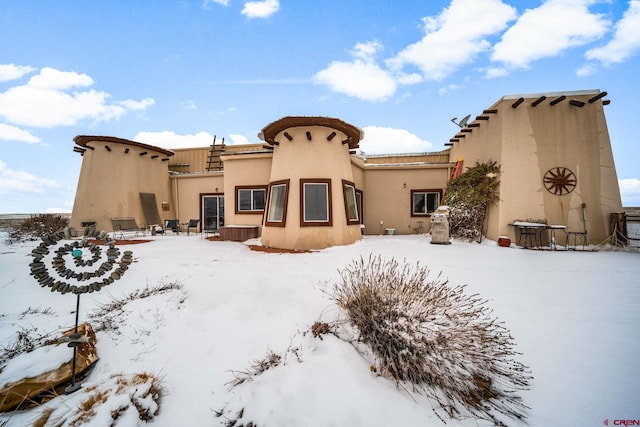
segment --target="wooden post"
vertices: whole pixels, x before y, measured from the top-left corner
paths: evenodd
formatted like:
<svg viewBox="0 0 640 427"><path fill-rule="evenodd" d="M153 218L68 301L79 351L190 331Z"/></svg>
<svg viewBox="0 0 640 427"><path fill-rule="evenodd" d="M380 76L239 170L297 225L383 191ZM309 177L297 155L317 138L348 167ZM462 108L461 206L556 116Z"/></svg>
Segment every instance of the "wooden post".
<svg viewBox="0 0 640 427"><path fill-rule="evenodd" d="M626 246L628 243L628 238L626 224L626 212L616 212L610 214L610 219L611 243L617 246Z"/></svg>

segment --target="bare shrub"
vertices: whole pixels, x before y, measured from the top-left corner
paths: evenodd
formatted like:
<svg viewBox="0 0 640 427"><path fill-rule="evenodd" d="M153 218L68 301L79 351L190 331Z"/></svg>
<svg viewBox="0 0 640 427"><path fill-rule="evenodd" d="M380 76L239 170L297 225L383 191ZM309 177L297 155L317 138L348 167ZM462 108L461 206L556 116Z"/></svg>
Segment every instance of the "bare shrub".
<svg viewBox="0 0 640 427"><path fill-rule="evenodd" d="M322 335L328 334L332 332L331 330L331 326L327 323L325 322L321 322L317 321L312 325L311 329L312 335L313 333L314 338L320 338L322 341Z"/></svg>
<svg viewBox="0 0 640 427"><path fill-rule="evenodd" d="M14 340L5 345L0 348L0 365L10 360L23 353L27 353L32 351L36 348L46 344L49 340L50 334L40 334L37 328L34 327L30 328L20 327L16 332Z"/></svg>
<svg viewBox="0 0 640 427"><path fill-rule="evenodd" d="M45 407L35 425L48 425L61 426L78 427L84 425L96 425L96 420L104 420L106 413L111 419L109 425L113 427L127 422L129 426L131 419L136 418L144 422L152 421L159 411L162 397L166 392L162 384L162 378L152 373L144 372L128 375L120 373L114 374L104 382L87 386L83 389L84 397L74 409L63 403L53 408Z"/></svg>
<svg viewBox="0 0 640 427"><path fill-rule="evenodd" d="M428 268L419 266L401 265L394 259L385 261L380 256L355 261L341 272L342 283L333 285L332 296L336 303L346 314L349 321L358 331L358 339L369 347L375 358L375 371L394 380L401 386L408 384L416 391L423 392L438 403L448 416L455 418L470 416L489 420L500 425L496 412L523 421L527 407L516 393L528 387L530 379L528 368L512 358L517 355L511 335L500 322L490 316L490 311L477 295L465 295L463 286L452 286L438 278L430 281Z"/></svg>
<svg viewBox="0 0 640 427"><path fill-rule="evenodd" d="M54 233L65 228L69 225L69 221L67 217L64 217L58 214L40 214L36 215L33 215L16 226L13 229L9 234L9 241L13 242L25 240L34 240Z"/></svg>
<svg viewBox="0 0 640 427"><path fill-rule="evenodd" d="M182 284L174 282L169 283L165 283L152 287L146 286L145 288L137 290L121 298L113 298L109 303L100 304L88 314L89 319L94 323L94 331L110 331L119 333L119 328L122 322L120 318L123 313L125 305L135 300L142 299L166 293L175 290L179 290L183 288Z"/></svg>
<svg viewBox="0 0 640 427"><path fill-rule="evenodd" d="M260 375L266 371L279 365L282 360L282 356L279 355L270 350L269 350L264 358L260 359L255 359L245 371L231 371L234 377L234 379L227 384L231 387L237 386L253 379L253 377Z"/></svg>

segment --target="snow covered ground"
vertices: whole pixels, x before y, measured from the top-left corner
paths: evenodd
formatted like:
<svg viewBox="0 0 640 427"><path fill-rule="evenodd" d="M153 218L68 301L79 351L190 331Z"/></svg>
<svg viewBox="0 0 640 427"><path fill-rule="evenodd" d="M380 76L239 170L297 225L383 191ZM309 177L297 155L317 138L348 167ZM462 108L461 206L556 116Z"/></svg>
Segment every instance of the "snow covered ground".
<svg viewBox="0 0 640 427"><path fill-rule="evenodd" d="M534 426L599 426L606 420L640 420L640 254L636 251L539 251L499 247L493 240L479 244L455 241L450 245L430 245L428 236L367 236L355 244L302 254L275 254L252 251L245 243L215 242L182 235L153 237L149 243L120 247L133 252L134 262L122 279L98 292L81 296L80 321L86 321L99 307L141 289L176 283L183 287L131 302L112 315L118 330L97 332L99 361L79 392L58 397L44 405L59 415L74 410L92 387L110 383L114 374L130 375L147 372L160 376L165 390L158 414L148 425L173 427L225 425L225 417L217 417L215 412L226 408L228 417L244 407L242 422L252 421L260 426L443 426L425 397L409 393L370 371L371 361L362 357L351 345L329 334L318 340L307 333L315 321L332 321L341 315L324 290L339 280L339 272L355 259L373 254L428 266L434 279L439 272L452 284L467 284L468 293L479 293L512 334L522 355L519 360L531 368L533 378L530 390L521 393L530 410L528 424ZM29 274L30 252L39 242L9 244L0 232L0 350L16 342L16 331L28 329L37 334L55 334L74 325L75 295L54 293L40 287ZM64 351L26 353L11 360L0 374L0 383L10 382L12 376L44 369ZM263 359L270 352L286 356L283 364L232 389L233 371L245 371L253 361ZM0 426L29 426L42 414L43 407L0 415ZM88 425L109 426L107 404ZM471 419L447 422L448 426L485 426L486 422ZM118 425L136 425L122 418Z"/></svg>

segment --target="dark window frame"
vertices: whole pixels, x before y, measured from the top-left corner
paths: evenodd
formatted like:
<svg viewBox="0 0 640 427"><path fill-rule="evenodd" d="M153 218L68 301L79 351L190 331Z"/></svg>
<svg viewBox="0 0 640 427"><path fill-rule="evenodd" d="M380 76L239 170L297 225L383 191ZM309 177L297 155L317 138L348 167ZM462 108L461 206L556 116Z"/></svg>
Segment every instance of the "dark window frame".
<svg viewBox="0 0 640 427"><path fill-rule="evenodd" d="M319 178L304 178L300 180L300 227L311 226L333 226L332 187L331 179ZM305 215L306 211L305 207L305 184L325 184L327 189L326 195L327 203L327 221L314 221L316 220L309 221L305 220Z"/></svg>
<svg viewBox="0 0 640 427"><path fill-rule="evenodd" d="M429 217L436 210L440 203L442 199L443 195L443 189L412 189L410 199L410 207L411 217ZM414 194L425 194L425 200L427 200L429 194L437 194L438 198L434 206L433 210L428 211L427 207L427 203L425 203L425 212L418 212L413 208L415 208L414 201Z"/></svg>
<svg viewBox="0 0 640 427"><path fill-rule="evenodd" d="M267 186L261 185L256 185L252 186L235 186L235 195L236 199L235 208L235 214L262 214L265 210L267 206L266 202L267 196ZM240 209L240 191L247 191L247 190L251 192L251 209L247 210ZM254 204L253 191L263 190L264 194L264 207L261 209L255 209Z"/></svg>
<svg viewBox="0 0 640 427"><path fill-rule="evenodd" d="M281 180L270 182L268 186L267 193L267 198L265 206L264 215L264 226L284 227L286 226L286 222L288 203L289 190L290 184L290 179ZM285 189L283 198L282 215L282 219L278 221L272 220L269 219L269 211L271 210L272 196L272 192L274 187L278 187L283 185Z"/></svg>
<svg viewBox="0 0 640 427"><path fill-rule="evenodd" d="M356 187L354 183L343 179L342 181L343 195L345 210L346 221L347 225L357 225L361 223L361 216L359 206L358 204L357 191ZM356 215L356 219L352 219L349 212L349 204L347 194L348 189L352 189L353 193L353 201Z"/></svg>

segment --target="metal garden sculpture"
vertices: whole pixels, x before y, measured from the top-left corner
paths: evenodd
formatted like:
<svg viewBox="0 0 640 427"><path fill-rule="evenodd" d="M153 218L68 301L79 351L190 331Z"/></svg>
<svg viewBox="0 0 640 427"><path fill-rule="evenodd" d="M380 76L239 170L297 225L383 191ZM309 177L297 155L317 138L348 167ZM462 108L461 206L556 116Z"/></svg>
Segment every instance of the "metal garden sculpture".
<svg viewBox="0 0 640 427"><path fill-rule="evenodd" d="M41 287L49 287L52 292L76 294L75 330L68 340L68 346L74 348L71 384L64 390L68 394L80 389L80 384L76 384L76 347L87 341L87 337L78 332L79 311L81 294L99 291L122 277L132 262L132 251L125 251L119 260L120 250L115 246L115 242L104 232L93 231L83 239L70 242L62 242L66 234L61 230L44 237L38 247L34 248L31 253L33 260L29 265L32 275ZM105 252L97 242L102 240L107 248ZM88 241L87 237L97 239Z"/></svg>

